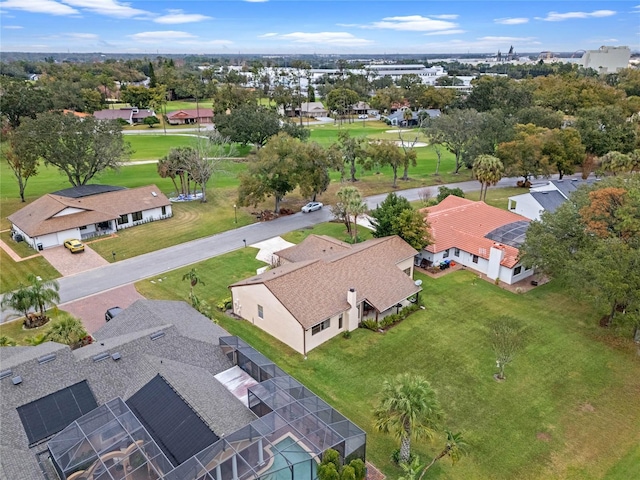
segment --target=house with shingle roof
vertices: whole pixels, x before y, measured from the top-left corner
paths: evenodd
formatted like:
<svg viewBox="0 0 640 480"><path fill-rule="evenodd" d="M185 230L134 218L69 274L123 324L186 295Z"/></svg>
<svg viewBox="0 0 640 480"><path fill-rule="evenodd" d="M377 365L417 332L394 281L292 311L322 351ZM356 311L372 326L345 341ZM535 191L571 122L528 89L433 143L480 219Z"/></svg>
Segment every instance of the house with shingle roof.
<svg viewBox="0 0 640 480"><path fill-rule="evenodd" d="M352 245L325 236L311 235L298 245L276 252L278 266L255 276L230 285L234 314L249 321L303 355L336 335L355 329L364 318L379 320L407 304L407 299L416 298L421 289L413 280L413 264L417 251L398 236L379 238Z"/></svg>
<svg viewBox="0 0 640 480"><path fill-rule="evenodd" d="M298 116L308 117L310 118L325 117L328 115L328 111L321 102L303 102L300 107L296 107L295 111Z"/></svg>
<svg viewBox="0 0 640 480"><path fill-rule="evenodd" d="M213 123L213 110L210 108L205 108L201 107L197 109L184 109L171 112L166 115L169 124L173 125Z"/></svg>
<svg viewBox="0 0 640 480"><path fill-rule="evenodd" d="M582 186L587 185L591 185L599 180L595 178L582 179L580 178L568 178L570 179L552 180L544 185L532 187L528 193L509 197L508 210L533 220L539 220L542 213L545 211L553 212L569 198L570 194Z"/></svg>
<svg viewBox="0 0 640 480"><path fill-rule="evenodd" d="M9 216L13 239L20 235L33 249L40 250L61 245L69 238L86 239L101 235L107 235L119 230L147 222L172 217L171 201L154 185L145 186L131 189L105 185L84 185L47 194Z"/></svg>
<svg viewBox="0 0 640 480"><path fill-rule="evenodd" d="M145 118L149 117L156 116L155 112L151 109L140 109L136 107L126 107L118 109L106 109L93 112L94 117L99 120L123 120L131 125L143 123Z"/></svg>
<svg viewBox="0 0 640 480"><path fill-rule="evenodd" d="M485 275L492 280L498 279L508 284L512 284L532 275L534 270L525 268L518 262L519 248L523 241L530 220L520 215L488 205L480 201L474 201L450 195L437 205L420 210L427 217L433 242L420 253L417 261L436 266L445 261L455 262Z"/></svg>
<svg viewBox="0 0 640 480"><path fill-rule="evenodd" d="M184 302L139 300L95 333L95 343L75 350L52 341L33 347L0 347L0 479L52 480L57 478L71 480L89 479L186 480L197 478L314 478L321 455L328 448L338 449L344 457L365 459L366 433L238 337L234 337ZM288 457L278 451L292 452Z"/></svg>

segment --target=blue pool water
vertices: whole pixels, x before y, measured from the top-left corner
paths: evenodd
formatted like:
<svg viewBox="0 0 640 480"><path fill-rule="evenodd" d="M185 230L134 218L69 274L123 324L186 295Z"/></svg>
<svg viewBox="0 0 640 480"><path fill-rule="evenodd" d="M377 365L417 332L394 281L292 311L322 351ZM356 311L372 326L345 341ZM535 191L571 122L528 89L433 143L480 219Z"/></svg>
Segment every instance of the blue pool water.
<svg viewBox="0 0 640 480"><path fill-rule="evenodd" d="M260 476L260 480L311 480L316 478L317 463L309 453L292 438L288 437L274 445L277 452L274 452L273 463L269 469L264 474Z"/></svg>

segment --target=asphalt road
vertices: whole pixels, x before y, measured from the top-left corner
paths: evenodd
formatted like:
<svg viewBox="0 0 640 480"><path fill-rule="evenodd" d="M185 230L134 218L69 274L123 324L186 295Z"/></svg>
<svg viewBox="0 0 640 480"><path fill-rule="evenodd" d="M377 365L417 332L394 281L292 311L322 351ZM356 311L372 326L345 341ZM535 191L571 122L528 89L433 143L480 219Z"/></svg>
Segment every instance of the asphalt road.
<svg viewBox="0 0 640 480"><path fill-rule="evenodd" d="M320 210L306 214L300 213L283 217L267 222L261 222L207 237L195 240L114 263L67 277L63 277L58 280L60 288L60 305L69 302L154 276L236 250L252 244L292 231L332 220L332 215L328 206ZM433 186L406 190L397 190L397 194L413 201L419 200L422 191L429 191L434 198L440 186ZM452 188L457 187L466 192L479 190L479 184L476 180L443 185ZM375 208L387 197L386 193L365 198L369 208ZM8 320L15 315L11 310L0 309L0 323ZM504 178L497 185L503 187L515 185L516 178Z"/></svg>

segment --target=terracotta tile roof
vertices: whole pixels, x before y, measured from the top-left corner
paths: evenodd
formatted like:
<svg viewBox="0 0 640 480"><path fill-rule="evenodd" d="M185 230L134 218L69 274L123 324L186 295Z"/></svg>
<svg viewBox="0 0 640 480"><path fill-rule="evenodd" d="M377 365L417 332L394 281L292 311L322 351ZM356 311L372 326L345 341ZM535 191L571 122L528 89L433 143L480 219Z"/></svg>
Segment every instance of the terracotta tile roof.
<svg viewBox="0 0 640 480"><path fill-rule="evenodd" d="M202 118L213 117L213 112L211 108L202 108L197 109L185 109L172 112L168 113L167 116L168 119L181 118L179 119L190 118Z"/></svg>
<svg viewBox="0 0 640 480"><path fill-rule="evenodd" d="M485 236L497 228L514 222L523 221L530 222L527 218L511 212L487 205L483 202L477 202L450 195L437 205L419 210L427 214L427 218L434 243L425 248L434 254L452 248L458 248L488 260L491 247L495 242ZM509 245L504 245L505 254L501 264L509 268L516 266L519 250Z"/></svg>
<svg viewBox="0 0 640 480"><path fill-rule="evenodd" d="M77 112L72 110L64 109L63 112L63 114L71 114L77 117L82 118L88 117L92 115L88 113Z"/></svg>
<svg viewBox="0 0 640 480"><path fill-rule="evenodd" d="M397 267L397 263L415 256L418 252L398 237L394 236L367 241L338 252L331 256L321 254L321 258L311 258L279 267L262 274L232 285L229 287L263 283L305 329L309 329L322 321L348 309L347 293L350 288L355 288L358 302L365 300L381 312L421 290L412 279ZM305 243L316 244L319 240L329 242L321 237L308 236L300 245L285 250L292 250L299 246L301 252L317 252L316 248L308 248Z"/></svg>
<svg viewBox="0 0 640 480"><path fill-rule="evenodd" d="M160 191L156 185L150 185L132 189L126 189L77 198L73 198L52 194L46 194L8 217L11 222L31 237L53 233L86 225L115 219L121 215L170 205L168 198ZM68 208L82 209L82 211L74 213L55 216ZM156 193L155 197L152 192Z"/></svg>

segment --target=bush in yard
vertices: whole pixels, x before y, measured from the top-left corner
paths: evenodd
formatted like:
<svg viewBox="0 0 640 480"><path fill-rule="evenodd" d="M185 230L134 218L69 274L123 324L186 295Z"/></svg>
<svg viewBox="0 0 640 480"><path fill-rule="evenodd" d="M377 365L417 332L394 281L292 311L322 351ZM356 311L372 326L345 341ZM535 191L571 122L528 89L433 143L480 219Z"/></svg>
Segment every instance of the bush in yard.
<svg viewBox="0 0 640 480"><path fill-rule="evenodd" d="M363 320L360 325L364 328L366 328L373 331L377 331L379 327L379 323L374 320L368 319L367 320Z"/></svg>
<svg viewBox="0 0 640 480"><path fill-rule="evenodd" d="M438 204L448 196L452 195L463 198L465 198L464 192L459 188L450 188L442 186L443 187L439 187L438 194L436 198Z"/></svg>

